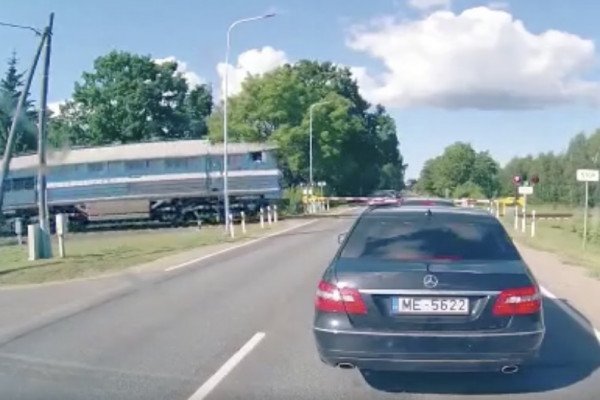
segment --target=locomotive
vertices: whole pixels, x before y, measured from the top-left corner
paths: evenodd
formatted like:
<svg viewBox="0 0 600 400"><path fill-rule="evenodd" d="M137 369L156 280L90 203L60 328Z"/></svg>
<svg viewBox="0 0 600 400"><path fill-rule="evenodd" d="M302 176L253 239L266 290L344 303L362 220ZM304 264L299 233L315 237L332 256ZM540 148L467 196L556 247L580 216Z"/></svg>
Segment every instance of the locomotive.
<svg viewBox="0 0 600 400"><path fill-rule="evenodd" d="M68 213L71 223L84 225L92 221L149 220L180 224L190 220L218 221L223 219L223 145L203 140L180 140L49 151L47 157L47 199L49 214ZM278 201L282 196L280 171L277 166L275 147L264 143L230 143L228 147L228 190L232 211L237 214L244 211L250 215L255 214L259 208ZM9 219L18 218L31 222L37 215L37 176L38 160L36 155L26 155L13 158L5 186L4 213Z"/></svg>

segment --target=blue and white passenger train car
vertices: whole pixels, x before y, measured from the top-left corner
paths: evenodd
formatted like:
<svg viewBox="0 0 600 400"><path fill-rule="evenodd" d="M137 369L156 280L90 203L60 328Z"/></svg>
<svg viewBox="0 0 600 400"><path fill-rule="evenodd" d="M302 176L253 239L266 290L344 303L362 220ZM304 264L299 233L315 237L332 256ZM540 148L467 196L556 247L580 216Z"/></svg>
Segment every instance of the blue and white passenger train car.
<svg viewBox="0 0 600 400"><path fill-rule="evenodd" d="M69 212L73 218L83 220L137 217L178 221L198 218L210 208L214 214L219 212L223 191L223 145L201 140L141 143L113 146L56 151L48 154L47 192L50 212ZM265 144L247 143L233 143L228 146L228 176L229 192L232 203L255 209L281 197L280 176L275 157L274 147ZM36 214L36 185L37 155L13 157L7 184L3 211L19 215Z"/></svg>

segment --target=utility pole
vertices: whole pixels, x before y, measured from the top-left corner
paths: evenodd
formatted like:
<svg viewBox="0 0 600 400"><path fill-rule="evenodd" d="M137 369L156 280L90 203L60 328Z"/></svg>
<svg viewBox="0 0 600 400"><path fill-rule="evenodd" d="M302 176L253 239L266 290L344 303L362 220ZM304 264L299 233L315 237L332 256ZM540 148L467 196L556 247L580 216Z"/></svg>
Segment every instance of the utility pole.
<svg viewBox="0 0 600 400"><path fill-rule="evenodd" d="M47 195L46 172L47 167L46 160L47 128L47 103L49 74L53 28L54 13L50 13L49 23L44 32L45 41L44 62L42 73L42 78L39 119L38 128L39 132L38 137L38 159L39 163L38 170L38 212L41 234L42 251L39 258L52 258L52 249L50 241L50 230L48 216Z"/></svg>
<svg viewBox="0 0 600 400"><path fill-rule="evenodd" d="M45 32L42 36L31 66L27 75L27 79L17 103L16 109L6 143L2 164L2 168L0 176L0 216L3 206L5 183L8 173L13 150L16 139L16 133L18 125L23 114L23 107L26 97L29 92L33 78L42 49L46 39Z"/></svg>

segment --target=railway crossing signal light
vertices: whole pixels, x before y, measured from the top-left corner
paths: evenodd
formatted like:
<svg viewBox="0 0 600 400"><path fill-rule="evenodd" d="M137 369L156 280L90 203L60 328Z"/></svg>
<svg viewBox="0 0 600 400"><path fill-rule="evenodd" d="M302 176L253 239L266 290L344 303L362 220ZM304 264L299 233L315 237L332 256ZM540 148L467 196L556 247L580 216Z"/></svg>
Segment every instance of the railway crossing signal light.
<svg viewBox="0 0 600 400"><path fill-rule="evenodd" d="M513 178L513 183L517 186L521 184L522 182L523 181L521 176L517 175L516 174Z"/></svg>
<svg viewBox="0 0 600 400"><path fill-rule="evenodd" d="M531 180L532 184L536 184L539 183L539 176L537 175L533 175L531 178Z"/></svg>

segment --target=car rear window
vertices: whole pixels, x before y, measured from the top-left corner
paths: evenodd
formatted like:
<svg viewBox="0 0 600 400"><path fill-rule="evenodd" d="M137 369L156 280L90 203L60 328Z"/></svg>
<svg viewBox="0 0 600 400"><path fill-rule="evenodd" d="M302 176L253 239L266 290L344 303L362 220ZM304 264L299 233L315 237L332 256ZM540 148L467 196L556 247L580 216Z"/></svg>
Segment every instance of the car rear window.
<svg viewBox="0 0 600 400"><path fill-rule="evenodd" d="M448 261L469 260L516 260L520 258L518 252L502 226L492 218L472 215L435 213L428 214L424 213L407 213L372 215L363 216L351 232L340 254L341 258L368 258L398 260L444 260Z"/></svg>
<svg viewBox="0 0 600 400"><path fill-rule="evenodd" d="M411 205L430 206L444 206L453 207L455 206L453 202L449 201L440 200L420 199L403 199L402 201L402 205L413 206Z"/></svg>
<svg viewBox="0 0 600 400"><path fill-rule="evenodd" d="M396 197L396 193L393 191L387 191L383 190L385 191L375 191L372 195L372 197Z"/></svg>

